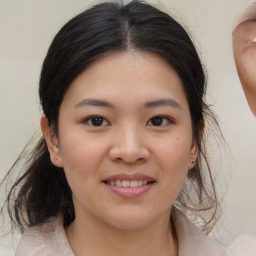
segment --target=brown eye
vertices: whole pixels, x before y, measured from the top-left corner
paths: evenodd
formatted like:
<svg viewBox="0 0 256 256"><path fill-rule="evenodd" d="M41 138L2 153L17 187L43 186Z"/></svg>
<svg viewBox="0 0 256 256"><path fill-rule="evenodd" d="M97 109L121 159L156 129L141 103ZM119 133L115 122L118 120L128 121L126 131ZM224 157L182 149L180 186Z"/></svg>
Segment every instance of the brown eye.
<svg viewBox="0 0 256 256"><path fill-rule="evenodd" d="M156 126L154 127L161 126L165 126L173 122L172 121L170 118L163 116L156 116L152 118L151 118L147 124L147 125L152 126Z"/></svg>
<svg viewBox="0 0 256 256"><path fill-rule="evenodd" d="M109 123L104 117L100 116L90 116L89 118L88 116L84 122L89 125L92 126L108 126L109 124Z"/></svg>
<svg viewBox="0 0 256 256"><path fill-rule="evenodd" d="M91 120L92 125L97 126L101 126L104 120L102 117L93 117Z"/></svg>
<svg viewBox="0 0 256 256"><path fill-rule="evenodd" d="M163 117L155 117L151 119L151 124L154 126L158 126L162 125L163 121Z"/></svg>

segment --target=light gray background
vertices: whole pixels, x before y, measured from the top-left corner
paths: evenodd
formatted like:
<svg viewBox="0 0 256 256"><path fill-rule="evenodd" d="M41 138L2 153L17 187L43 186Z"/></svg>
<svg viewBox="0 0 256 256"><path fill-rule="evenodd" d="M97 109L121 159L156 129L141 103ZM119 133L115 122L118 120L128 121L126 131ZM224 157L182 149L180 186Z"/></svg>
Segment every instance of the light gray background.
<svg viewBox="0 0 256 256"><path fill-rule="evenodd" d="M223 215L219 226L215 233L220 240L226 245L237 236L244 233L256 235L256 223L255 219L256 209L256 149L256 120L250 112L240 85L233 60L231 34L234 21L237 14L249 1L243 0L163 0L157 3L184 24L186 24L192 35L208 71L209 86L207 96L208 102L214 104L214 109L218 115L221 128L230 149L223 152L217 147L213 148L210 155L217 164L220 155L222 155L222 162L217 180L218 191L222 194L227 193L222 201ZM92 4L100 1L74 0L0 0L0 178L3 176L33 133L39 129L39 123L41 112L38 102L37 95L39 75L42 63L48 47L53 37L60 27L73 16ZM12 250L6 251L7 238L0 238L0 255L11 255Z"/></svg>

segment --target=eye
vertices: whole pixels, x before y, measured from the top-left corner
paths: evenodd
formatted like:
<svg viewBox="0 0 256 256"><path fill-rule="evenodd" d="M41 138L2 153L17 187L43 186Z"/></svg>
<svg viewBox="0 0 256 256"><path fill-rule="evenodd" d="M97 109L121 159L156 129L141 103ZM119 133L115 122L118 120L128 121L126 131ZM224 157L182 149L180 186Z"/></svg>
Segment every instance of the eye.
<svg viewBox="0 0 256 256"><path fill-rule="evenodd" d="M83 122L90 126L107 126L111 124L104 118L105 117L100 116L90 116L86 118Z"/></svg>
<svg viewBox="0 0 256 256"><path fill-rule="evenodd" d="M165 116L156 116L152 118L148 121L147 125L152 126L165 126L174 122L169 118Z"/></svg>

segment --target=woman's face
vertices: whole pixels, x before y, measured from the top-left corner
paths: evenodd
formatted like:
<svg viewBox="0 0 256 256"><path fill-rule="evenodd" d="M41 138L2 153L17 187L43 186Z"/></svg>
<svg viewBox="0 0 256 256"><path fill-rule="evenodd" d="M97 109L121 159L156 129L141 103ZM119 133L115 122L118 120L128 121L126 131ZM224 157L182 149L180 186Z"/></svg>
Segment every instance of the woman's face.
<svg viewBox="0 0 256 256"><path fill-rule="evenodd" d="M193 141L191 119L188 104L179 77L169 64L156 55L149 53L133 51L111 54L98 60L77 77L66 93L60 108L59 117L59 126L56 152L51 151L52 159L58 154L58 159L53 161L56 166L63 167L69 184L73 194L76 218L86 218L122 229L133 229L147 226L162 218L169 218L171 207L178 195L184 183L188 170L192 168L191 158L197 156L197 148Z"/></svg>

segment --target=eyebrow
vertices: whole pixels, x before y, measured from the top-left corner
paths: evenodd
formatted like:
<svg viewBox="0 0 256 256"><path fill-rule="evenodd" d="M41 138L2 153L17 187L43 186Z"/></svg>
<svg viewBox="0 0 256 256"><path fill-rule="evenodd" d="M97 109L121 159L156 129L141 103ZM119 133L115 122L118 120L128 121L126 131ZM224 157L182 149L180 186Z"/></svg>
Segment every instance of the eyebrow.
<svg viewBox="0 0 256 256"><path fill-rule="evenodd" d="M77 108L85 106L97 106L101 107L114 108L114 105L104 100L96 99L85 99L81 100L78 104L76 104L75 108Z"/></svg>
<svg viewBox="0 0 256 256"><path fill-rule="evenodd" d="M173 99L169 98L167 99L160 99L146 102L144 105L145 108L150 108L164 106L170 106L176 108L182 109L180 104L176 101ZM99 99L84 99L77 103L75 107L76 108L87 106L96 106L110 108L114 109L115 107L113 104L107 101Z"/></svg>
<svg viewBox="0 0 256 256"><path fill-rule="evenodd" d="M146 102L144 105L145 108L157 107L162 106L170 106L176 108L182 109L181 105L176 101L175 100L170 98L167 99L163 98L165 99L160 99L152 101Z"/></svg>

